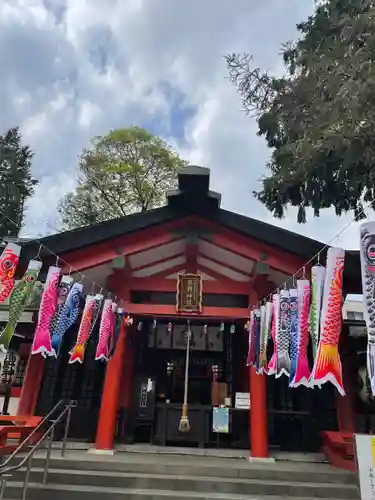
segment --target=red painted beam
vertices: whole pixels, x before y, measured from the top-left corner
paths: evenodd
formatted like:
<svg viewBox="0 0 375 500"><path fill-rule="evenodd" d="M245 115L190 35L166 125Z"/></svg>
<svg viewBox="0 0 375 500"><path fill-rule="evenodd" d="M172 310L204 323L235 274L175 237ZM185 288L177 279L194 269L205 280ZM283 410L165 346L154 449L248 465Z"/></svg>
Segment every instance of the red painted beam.
<svg viewBox="0 0 375 500"><path fill-rule="evenodd" d="M197 273L198 271L198 245L196 244L187 244L185 249L186 263L186 268L185 268L187 273Z"/></svg>
<svg viewBox="0 0 375 500"><path fill-rule="evenodd" d="M116 238L97 244L60 255L70 265L62 270L69 272L69 266L78 271L101 265L119 256L118 249L123 249L122 255L129 255L152 249L171 242L184 239L173 234L172 231L186 224L189 219L186 218L142 230Z"/></svg>
<svg viewBox="0 0 375 500"><path fill-rule="evenodd" d="M222 248L252 260L260 261L260 255L264 253L268 257L265 262L271 267L287 274L294 274L300 268L306 264L306 260L302 258L279 249L277 247L273 248L268 245L227 228L221 225L196 217L194 223L201 228L205 229L211 233L207 241ZM202 240L206 238L201 236Z"/></svg>
<svg viewBox="0 0 375 500"><path fill-rule="evenodd" d="M305 260L281 250L269 246L261 242L238 233L225 227L197 217L186 217L177 220L144 229L116 238L71 252L62 253L61 257L75 270L83 270L103 264L118 256L117 249L123 249L123 254L128 255L151 249L176 240L183 239L173 234L176 229L190 228L194 226L212 232L209 241L213 244L249 259L259 261L261 253L269 257L266 261L269 266L290 275L294 273L305 264ZM68 265L64 271L69 271Z"/></svg>
<svg viewBox="0 0 375 500"><path fill-rule="evenodd" d="M216 245L246 258L255 260L256 262L261 261L260 256L262 253L268 257L264 262L274 269L289 274L293 274L304 265L307 264L305 260L293 257L287 254L280 254L276 251L261 247L258 250L257 246L251 241L247 242L243 242L241 237L235 233L231 236L219 234L215 234L210 241L211 241Z"/></svg>
<svg viewBox="0 0 375 500"><path fill-rule="evenodd" d="M237 308L215 307L202 307L202 313L178 313L176 310L176 306L172 305L152 304L136 304L130 303L123 306L126 308L126 312L133 315L158 316L195 317L209 318L226 319L247 319L249 315L248 308Z"/></svg>
<svg viewBox="0 0 375 500"><path fill-rule="evenodd" d="M203 280L203 293L222 294L249 295L250 286L249 283L233 281L225 279L219 281ZM176 280L171 279L155 278L151 276L144 278L132 278L129 284L129 289L136 291L141 290L145 291L164 292L176 292L177 284Z"/></svg>

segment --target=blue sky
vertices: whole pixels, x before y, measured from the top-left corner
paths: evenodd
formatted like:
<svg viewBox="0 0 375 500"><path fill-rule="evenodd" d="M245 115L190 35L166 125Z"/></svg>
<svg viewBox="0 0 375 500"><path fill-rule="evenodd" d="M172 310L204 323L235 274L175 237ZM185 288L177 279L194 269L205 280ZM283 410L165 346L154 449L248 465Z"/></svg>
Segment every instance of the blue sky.
<svg viewBox="0 0 375 500"><path fill-rule="evenodd" d="M243 113L237 94L227 78L224 56L232 52L249 52L253 54L255 63L266 70L283 72L280 56L280 44L297 36L295 25L313 12L314 0L191 0L187 1L165 0L3 0L0 4L0 61L2 72L0 83L1 112L0 117L0 132L18 124L26 140L35 152L34 173L40 181L35 197L28 204L25 234L35 237L57 229L56 205L59 199L75 185L77 157L93 135L103 134L110 128L132 125L141 125L162 136L192 163L210 167L212 172L212 188L222 193L224 208L245 214L327 242L350 221L350 217L337 219L330 211L302 226L295 223L295 213L291 211L285 220L277 221L251 196L265 168L269 154L263 138L256 137L257 124ZM352 223L333 244L341 244L347 248L358 248L358 228Z"/></svg>

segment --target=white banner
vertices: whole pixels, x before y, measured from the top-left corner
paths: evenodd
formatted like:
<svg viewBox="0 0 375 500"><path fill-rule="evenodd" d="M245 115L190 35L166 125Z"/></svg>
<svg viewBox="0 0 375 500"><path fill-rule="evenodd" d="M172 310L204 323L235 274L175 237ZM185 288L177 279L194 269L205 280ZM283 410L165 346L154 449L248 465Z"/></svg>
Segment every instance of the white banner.
<svg viewBox="0 0 375 500"><path fill-rule="evenodd" d="M375 436L371 435L357 434L355 436L357 461L359 473L359 478L361 498L363 500L375 500Z"/></svg>

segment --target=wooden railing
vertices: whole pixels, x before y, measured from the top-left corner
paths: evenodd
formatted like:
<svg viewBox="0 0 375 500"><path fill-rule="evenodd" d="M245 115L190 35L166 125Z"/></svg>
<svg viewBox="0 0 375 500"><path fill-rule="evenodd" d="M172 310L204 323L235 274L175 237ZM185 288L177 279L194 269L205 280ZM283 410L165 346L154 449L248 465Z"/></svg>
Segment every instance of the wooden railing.
<svg viewBox="0 0 375 500"><path fill-rule="evenodd" d="M325 431L321 433L323 438L323 451L330 463L336 467L351 471L355 471L355 446L353 433L346 433L330 431Z"/></svg>
<svg viewBox="0 0 375 500"><path fill-rule="evenodd" d="M39 424L42 420L42 417L30 416L0 416L0 455L3 456L13 452L31 433Z"/></svg>

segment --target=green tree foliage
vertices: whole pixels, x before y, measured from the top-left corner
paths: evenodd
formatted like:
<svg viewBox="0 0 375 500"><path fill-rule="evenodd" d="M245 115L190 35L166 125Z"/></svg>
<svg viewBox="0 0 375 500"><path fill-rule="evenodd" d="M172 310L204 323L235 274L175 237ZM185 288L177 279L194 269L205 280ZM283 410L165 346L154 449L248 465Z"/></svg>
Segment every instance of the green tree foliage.
<svg viewBox="0 0 375 500"><path fill-rule="evenodd" d="M17 237L19 233L19 229L14 223L21 227L23 223L25 208L25 201L34 194L34 190L37 182L32 176L31 167L31 162L33 154L28 145L22 146L22 138L20 133L18 127L10 128L3 136L0 136L0 237L3 238L7 236Z"/></svg>
<svg viewBox="0 0 375 500"><path fill-rule="evenodd" d="M264 136L273 153L260 189L253 194L277 217L283 217L287 205L298 206L298 222L306 222L306 207L312 207L315 215L319 216L321 208L334 207L338 216L351 210L357 219L364 217L363 204L369 203L375 210L375 63L375 0L327 0L318 3L313 15L297 26L301 36L296 42L284 44L282 56L287 70L284 77L275 77L253 66L250 55L231 55L226 58L231 80L237 87L246 110L257 117L259 128L259 135Z"/></svg>
<svg viewBox="0 0 375 500"><path fill-rule="evenodd" d="M110 131L107 135L93 138L91 147L82 153L79 164L79 178L75 191L65 196L58 207L64 229L70 229L93 224L139 211L144 211L163 205L165 198L165 192L176 185L176 172L186 163L160 138L152 135L143 128L133 127Z"/></svg>

